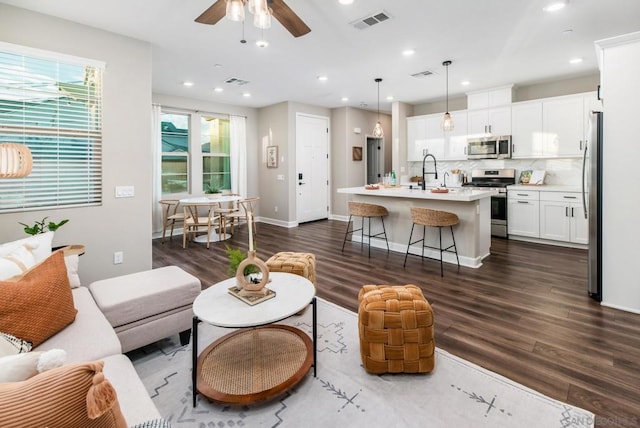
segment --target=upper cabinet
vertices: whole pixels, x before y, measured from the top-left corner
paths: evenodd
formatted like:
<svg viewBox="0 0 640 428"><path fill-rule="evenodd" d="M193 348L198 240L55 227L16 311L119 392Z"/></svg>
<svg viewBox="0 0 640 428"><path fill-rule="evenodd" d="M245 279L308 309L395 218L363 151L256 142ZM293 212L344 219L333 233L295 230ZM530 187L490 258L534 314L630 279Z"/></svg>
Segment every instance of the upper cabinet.
<svg viewBox="0 0 640 428"><path fill-rule="evenodd" d="M441 114L407 117L407 161L422 161L424 157L427 153L433 154L438 160L444 158L444 134L440 127L442 116Z"/></svg>
<svg viewBox="0 0 640 428"><path fill-rule="evenodd" d="M588 111L592 101L596 99L596 93L581 94L549 98L535 101L516 103L512 104L512 132L513 158L568 157L575 157L582 156L585 145Z"/></svg>
<svg viewBox="0 0 640 428"><path fill-rule="evenodd" d="M454 129L451 131L445 132L445 154L444 158L447 160L467 160L467 155L466 151L467 145L468 130L467 121L468 117L466 109L461 111L454 111L450 112L451 117L454 124Z"/></svg>
<svg viewBox="0 0 640 428"><path fill-rule="evenodd" d="M511 135L511 105L513 94L513 85L509 86L503 87L485 91L467 93L468 119L468 136L495 135Z"/></svg>

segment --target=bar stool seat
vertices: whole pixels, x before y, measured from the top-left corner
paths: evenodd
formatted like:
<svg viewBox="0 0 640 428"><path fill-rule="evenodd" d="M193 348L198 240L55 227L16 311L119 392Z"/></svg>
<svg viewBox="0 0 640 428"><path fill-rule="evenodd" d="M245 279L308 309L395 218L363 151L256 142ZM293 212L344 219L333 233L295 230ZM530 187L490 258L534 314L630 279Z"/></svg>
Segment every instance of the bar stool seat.
<svg viewBox="0 0 640 428"><path fill-rule="evenodd" d="M350 233L353 240L353 233L360 231L361 233L361 249L364 244L364 238L367 237L369 246L368 255L370 259L371 237L385 236L384 237L387 248L387 252L389 252L389 248L384 221L384 217L388 215L387 209L383 206L359 202L348 201L349 213L349 219L342 246L342 252L344 252L344 247L348 236ZM382 232L371 234L371 217L379 217L382 224ZM361 225L359 229L352 228L351 226L352 216L361 217ZM364 219L368 218L368 227L367 234L365 234L364 225Z"/></svg>
<svg viewBox="0 0 640 428"><path fill-rule="evenodd" d="M453 230L453 226L459 224L459 219L456 214L449 212L418 207L411 207L411 214L413 223L405 256L404 265L406 267L407 256L409 255L410 245L422 242L422 252L421 257L424 258L424 248L429 248L439 250L440 254L440 263L441 277L443 277L443 252L455 253L457 262L458 270L460 266L455 239ZM431 227L437 227L439 234L439 247L426 245L426 226ZM451 232L452 244L443 249L442 240L442 227L449 227ZM422 238L412 242L413 231L416 225L423 225L423 231Z"/></svg>

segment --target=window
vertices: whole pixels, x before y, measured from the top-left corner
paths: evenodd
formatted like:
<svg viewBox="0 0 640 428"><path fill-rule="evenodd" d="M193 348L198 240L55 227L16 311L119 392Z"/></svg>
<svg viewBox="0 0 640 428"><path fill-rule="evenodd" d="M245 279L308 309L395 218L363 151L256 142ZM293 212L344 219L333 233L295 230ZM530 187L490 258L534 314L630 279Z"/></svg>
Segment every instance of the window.
<svg viewBox="0 0 640 428"><path fill-rule="evenodd" d="M162 165L161 169L162 179L162 193L188 193L189 184L189 115L185 114L181 114L161 113L162 157Z"/></svg>
<svg viewBox="0 0 640 428"><path fill-rule="evenodd" d="M102 87L104 65L95 61L72 57L8 44L0 42L0 143L15 143L28 145L33 155L33 171L28 177L17 179L0 179L0 212L9 212L61 207L99 205L102 201Z"/></svg>
<svg viewBox="0 0 640 428"><path fill-rule="evenodd" d="M230 150L229 119L224 119L213 117L206 117L202 116L200 121L201 128L200 133L201 137L200 140L202 156L202 175L203 191L210 193L216 193L223 189L227 190L231 188L230 163Z"/></svg>

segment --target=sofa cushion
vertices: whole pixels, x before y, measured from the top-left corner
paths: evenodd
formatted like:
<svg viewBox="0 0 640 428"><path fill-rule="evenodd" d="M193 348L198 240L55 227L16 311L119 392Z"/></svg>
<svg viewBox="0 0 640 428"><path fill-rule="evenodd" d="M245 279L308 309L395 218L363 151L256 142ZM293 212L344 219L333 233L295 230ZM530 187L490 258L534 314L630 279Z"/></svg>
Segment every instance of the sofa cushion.
<svg viewBox="0 0 640 428"><path fill-rule="evenodd" d="M78 311L75 321L64 329L33 350L47 350L57 348L64 349L67 353L67 362L75 362L97 360L107 356L121 353L121 344L115 332L96 304L87 288L82 286L72 290L74 304Z"/></svg>
<svg viewBox="0 0 640 428"><path fill-rule="evenodd" d="M15 248L10 252L1 256L0 257L0 280L4 280L22 274L35 265L36 261L34 256L32 247L27 243L25 243Z"/></svg>
<svg viewBox="0 0 640 428"><path fill-rule="evenodd" d="M4 410L0 413L0 427L7 428L41 427L88 428L126 428L127 424L121 412L115 391L102 372L103 362L97 361L63 366L37 375L25 381L0 384L0 401Z"/></svg>
<svg viewBox="0 0 640 428"><path fill-rule="evenodd" d="M32 344L29 342L16 337L10 334L6 333L0 332L0 357L10 355L21 353L29 352L32 348Z"/></svg>
<svg viewBox="0 0 640 428"><path fill-rule="evenodd" d="M36 263L39 263L51 255L52 240L54 236L54 232L48 232L39 234L29 237L5 243L0 246L0 258L12 252L17 248L27 243L32 250L32 252Z"/></svg>
<svg viewBox="0 0 640 428"><path fill-rule="evenodd" d="M0 357L0 383L7 382L16 382L26 380L34 376L39 373L58 367L64 364L66 358L66 354L63 350L57 349L43 352L30 352Z"/></svg>
<svg viewBox="0 0 640 428"><path fill-rule="evenodd" d="M104 373L114 387L118 395L121 410L124 415L129 426L160 418L161 417L144 385L140 379L131 361L124 354L120 354L104 358Z"/></svg>
<svg viewBox="0 0 640 428"><path fill-rule="evenodd" d="M24 340L31 342L35 347L74 321L76 314L63 256L60 251L52 255L26 273L15 281L0 281L0 331L7 332Z"/></svg>

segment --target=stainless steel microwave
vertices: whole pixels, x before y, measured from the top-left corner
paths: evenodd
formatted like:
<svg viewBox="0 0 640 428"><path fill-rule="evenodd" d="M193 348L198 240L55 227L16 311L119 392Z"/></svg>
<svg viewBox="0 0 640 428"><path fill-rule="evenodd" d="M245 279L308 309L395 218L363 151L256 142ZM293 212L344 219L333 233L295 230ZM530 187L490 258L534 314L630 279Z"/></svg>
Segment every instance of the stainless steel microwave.
<svg viewBox="0 0 640 428"><path fill-rule="evenodd" d="M494 136L478 138L471 138L467 140L467 147L466 151L468 159L504 159L511 158L512 147L511 140L511 135L505 136Z"/></svg>

